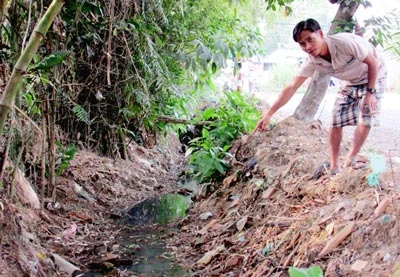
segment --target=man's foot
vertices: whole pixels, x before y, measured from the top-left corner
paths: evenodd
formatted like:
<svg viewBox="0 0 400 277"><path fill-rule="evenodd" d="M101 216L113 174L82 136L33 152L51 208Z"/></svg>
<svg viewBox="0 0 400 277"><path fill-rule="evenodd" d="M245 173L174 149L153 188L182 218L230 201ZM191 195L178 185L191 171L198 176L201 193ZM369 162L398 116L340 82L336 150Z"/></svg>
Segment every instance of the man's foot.
<svg viewBox="0 0 400 277"><path fill-rule="evenodd" d="M363 159L356 159L356 157L352 157L354 158L349 159L345 162L343 167L345 168L349 168L350 167L354 169L362 169L367 167L367 160Z"/></svg>
<svg viewBox="0 0 400 277"><path fill-rule="evenodd" d="M342 172L338 169L331 169L329 172L328 177L330 178L335 176L339 174L340 173Z"/></svg>

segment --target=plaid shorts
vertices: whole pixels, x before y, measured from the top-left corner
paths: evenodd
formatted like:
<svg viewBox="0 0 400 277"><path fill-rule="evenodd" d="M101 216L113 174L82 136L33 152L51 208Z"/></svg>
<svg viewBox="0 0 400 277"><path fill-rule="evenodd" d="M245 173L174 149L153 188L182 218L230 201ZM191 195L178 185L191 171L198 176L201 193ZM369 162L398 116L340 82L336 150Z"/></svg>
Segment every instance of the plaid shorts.
<svg viewBox="0 0 400 277"><path fill-rule="evenodd" d="M338 91L332 114L332 122L331 127L338 127L353 126L359 123L371 127L371 117L370 112L368 106L361 107L364 97L367 91L367 84L361 84L363 85L347 86L343 87ZM377 80L376 87L376 96L378 101L377 106L377 113L379 113L380 106L380 102L385 88L386 78L382 78Z"/></svg>

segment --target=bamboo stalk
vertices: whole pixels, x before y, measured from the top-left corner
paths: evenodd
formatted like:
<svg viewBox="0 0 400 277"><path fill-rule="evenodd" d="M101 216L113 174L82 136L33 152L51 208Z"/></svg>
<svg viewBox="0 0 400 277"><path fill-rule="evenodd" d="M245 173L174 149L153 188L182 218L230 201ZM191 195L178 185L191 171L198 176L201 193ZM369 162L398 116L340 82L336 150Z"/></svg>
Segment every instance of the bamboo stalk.
<svg viewBox="0 0 400 277"><path fill-rule="evenodd" d="M72 275L76 272L79 272L80 270L80 269L62 257L57 254L53 253L52 255L54 259L54 263L63 271L70 275Z"/></svg>
<svg viewBox="0 0 400 277"><path fill-rule="evenodd" d="M51 89L51 97L46 96L47 105L48 111L47 118L48 132L48 136L49 144L48 142L49 151L48 155L49 161L49 179L48 186L51 190L48 196L51 197L53 202L56 202L56 174L55 163L56 163L55 159L56 145L55 140L56 142L55 131L55 110L54 106L55 96L55 90L54 85Z"/></svg>
<svg viewBox="0 0 400 277"><path fill-rule="evenodd" d="M110 3L109 11L110 15L109 24L107 47L107 57L106 55L107 61L107 69L106 73L107 85L110 86L111 84L111 63L112 53L111 55L112 50L112 46L113 28L114 17L115 7L115 0L111 0Z"/></svg>
<svg viewBox="0 0 400 277"><path fill-rule="evenodd" d="M35 28L28 42L24 51L22 52L13 69L13 71L4 91L0 104L0 133L3 133L4 126L9 112L14 104L15 98L19 88L19 85L22 84L23 77L25 73L27 68L30 63L40 44L42 39L45 35L59 12L64 4L64 0L53 0L46 12L41 19L38 24Z"/></svg>
<svg viewBox="0 0 400 277"><path fill-rule="evenodd" d="M45 181L46 179L45 175L46 169L46 121L47 123L46 117L46 113L42 108L42 125L41 123L42 138L41 147L42 145L41 161L40 172L41 192L41 205L43 209L44 207L44 201L46 194L46 183ZM42 100L42 106L45 106L45 104Z"/></svg>

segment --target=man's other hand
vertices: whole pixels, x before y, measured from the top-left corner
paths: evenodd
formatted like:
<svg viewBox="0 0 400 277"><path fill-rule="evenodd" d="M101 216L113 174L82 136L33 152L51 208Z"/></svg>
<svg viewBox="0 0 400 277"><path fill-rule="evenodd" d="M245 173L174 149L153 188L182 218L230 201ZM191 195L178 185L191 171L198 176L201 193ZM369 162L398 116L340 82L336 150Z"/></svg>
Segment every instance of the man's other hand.
<svg viewBox="0 0 400 277"><path fill-rule="evenodd" d="M363 101L362 106L367 105L369 109L370 113L371 116L375 115L377 107L377 103L378 101L375 95L367 92L365 96Z"/></svg>

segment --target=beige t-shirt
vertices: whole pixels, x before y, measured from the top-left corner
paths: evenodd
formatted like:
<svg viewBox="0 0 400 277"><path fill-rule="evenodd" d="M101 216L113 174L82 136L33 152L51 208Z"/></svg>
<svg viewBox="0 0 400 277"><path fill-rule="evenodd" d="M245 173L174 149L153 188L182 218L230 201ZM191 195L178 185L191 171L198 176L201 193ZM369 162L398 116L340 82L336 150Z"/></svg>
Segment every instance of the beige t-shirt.
<svg viewBox="0 0 400 277"><path fill-rule="evenodd" d="M362 62L364 61L370 50L377 59L377 66L378 68L377 79L383 78L385 76L386 72L384 61L382 57L373 45L364 38L355 34L347 33L340 33L325 37L331 57L331 62L329 62L320 57L316 57L309 55L307 59L302 64L299 72L297 75L300 77L312 77L314 72L316 70L337 78L346 82L347 85L356 85L368 83L368 65Z"/></svg>

